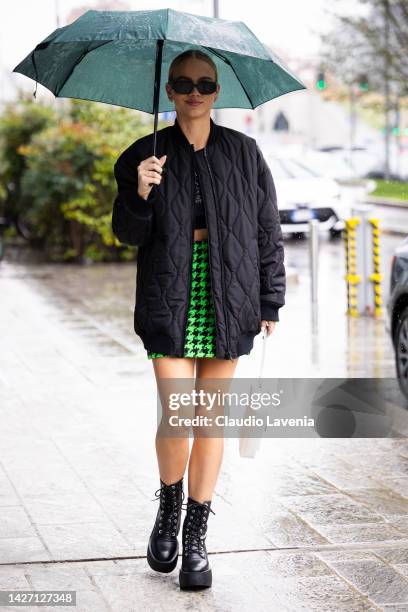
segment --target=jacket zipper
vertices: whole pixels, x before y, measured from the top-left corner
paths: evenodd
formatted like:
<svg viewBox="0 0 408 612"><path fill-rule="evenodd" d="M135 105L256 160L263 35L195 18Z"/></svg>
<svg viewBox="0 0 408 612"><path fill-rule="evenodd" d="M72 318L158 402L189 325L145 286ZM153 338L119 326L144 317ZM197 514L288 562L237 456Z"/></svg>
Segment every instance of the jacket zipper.
<svg viewBox="0 0 408 612"><path fill-rule="evenodd" d="M215 307L214 291L213 286L212 280L211 261L210 241L208 238L208 240L209 258L208 256L210 272L209 276L210 278L211 292L213 300L215 317L215 326L217 331L217 315ZM206 199L200 180L199 173L197 173L199 182L206 215L207 223L207 230L208 228L208 216ZM208 233L209 235L209 231L208 229ZM216 332L216 336L217 338L217 334Z"/></svg>
<svg viewBox="0 0 408 612"><path fill-rule="evenodd" d="M223 291L223 304L224 318L226 330L227 350L227 358L231 360L233 359L231 353L230 347L229 330L225 307L225 300L226 292L225 288L224 269L224 265L223 258L221 255L221 276ZM217 208L216 196L212 173L211 169L207 155L207 150L204 146L204 154L209 172L215 205L215 208ZM217 225L218 241L221 245L220 237L219 224L218 213L216 213ZM209 261L211 261L210 246L210 240L208 240L209 248ZM211 273L211 262L210 264L210 275ZM204 203L206 199L203 197Z"/></svg>
<svg viewBox="0 0 408 612"><path fill-rule="evenodd" d="M189 292L188 296L186 315L185 320L184 333L184 337L182 349L182 356L184 356L184 349L187 333L187 328L189 307L191 296L192 269L193 250L194 236L194 208L193 204L194 198L194 161L191 157L192 167L191 196L190 200L191 204L191 243L190 264L189 268L190 268ZM190 145L192 149L194 153L194 145Z"/></svg>

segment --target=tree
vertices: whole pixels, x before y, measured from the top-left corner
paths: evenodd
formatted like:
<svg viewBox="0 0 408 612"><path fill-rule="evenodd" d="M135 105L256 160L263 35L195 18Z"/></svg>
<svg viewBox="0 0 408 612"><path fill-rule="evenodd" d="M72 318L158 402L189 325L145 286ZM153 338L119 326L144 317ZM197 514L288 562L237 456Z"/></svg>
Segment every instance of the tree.
<svg viewBox="0 0 408 612"><path fill-rule="evenodd" d="M35 135L45 129L58 123L58 114L51 107L39 102L35 102L29 94L21 93L17 100L6 104L0 118L0 173L2 188L0 196L1 208L5 217L16 221L30 203L24 199L21 189L21 180L27 166L27 158L22 153L20 148L28 144Z"/></svg>
<svg viewBox="0 0 408 612"><path fill-rule="evenodd" d="M352 15L344 15L329 11L334 20L334 30L321 36L322 44L322 54L332 73L345 83L357 82L360 74L368 74L370 81L370 87L383 92L386 79L395 95L403 96L407 95L408 69L408 0L355 0L361 10ZM338 0L332 0L333 7L337 10Z"/></svg>

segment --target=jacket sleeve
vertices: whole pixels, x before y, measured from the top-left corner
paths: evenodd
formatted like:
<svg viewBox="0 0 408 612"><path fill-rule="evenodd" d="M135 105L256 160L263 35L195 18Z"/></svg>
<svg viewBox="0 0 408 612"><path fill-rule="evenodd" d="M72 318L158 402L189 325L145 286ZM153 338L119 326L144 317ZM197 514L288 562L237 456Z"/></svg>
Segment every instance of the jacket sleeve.
<svg viewBox="0 0 408 612"><path fill-rule="evenodd" d="M279 321L279 309L285 304L286 282L286 274L284 262L284 250L283 239L277 202L276 190L271 172L258 145L256 145L257 151L257 163L258 181L257 190L258 212L258 243L260 259L260 275L261 293L260 297L261 309L261 320Z"/></svg>
<svg viewBox="0 0 408 612"><path fill-rule="evenodd" d="M132 246L143 246L149 242L152 236L153 220L153 204L155 197L155 184L152 188L146 201L138 193L138 178L137 171L138 159L131 164L122 152L114 166L114 174L117 184L117 195L114 201L112 216L112 230L115 236L123 243Z"/></svg>

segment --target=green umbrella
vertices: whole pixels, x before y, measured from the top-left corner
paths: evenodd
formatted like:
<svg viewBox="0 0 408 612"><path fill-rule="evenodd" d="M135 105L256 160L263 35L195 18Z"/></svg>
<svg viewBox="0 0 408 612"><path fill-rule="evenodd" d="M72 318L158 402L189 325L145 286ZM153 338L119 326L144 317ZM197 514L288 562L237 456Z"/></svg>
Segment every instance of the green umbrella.
<svg viewBox="0 0 408 612"><path fill-rule="evenodd" d="M173 102L169 101L165 90L160 88L161 79L167 80L168 70L173 58L187 49L200 49L209 55L216 64L221 91L212 108L247 108L252 109L278 96L306 87L271 49L260 42L243 22L213 18L166 9L139 11L107 11L89 10L71 24L57 29L36 46L34 50L12 70L41 83L57 97L84 99L140 110L154 115L154 155L156 150L157 113L174 110Z"/></svg>

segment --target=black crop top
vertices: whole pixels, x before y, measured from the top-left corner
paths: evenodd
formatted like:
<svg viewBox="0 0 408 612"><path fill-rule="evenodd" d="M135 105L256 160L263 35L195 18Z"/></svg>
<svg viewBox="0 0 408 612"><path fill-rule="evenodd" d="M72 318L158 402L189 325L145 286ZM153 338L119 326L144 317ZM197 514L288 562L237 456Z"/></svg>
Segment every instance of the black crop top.
<svg viewBox="0 0 408 612"><path fill-rule="evenodd" d="M195 166L194 171L194 194L193 198L194 214L194 229L204 228L208 227L207 226L204 203L203 200L197 171ZM201 148L198 152L202 152Z"/></svg>

